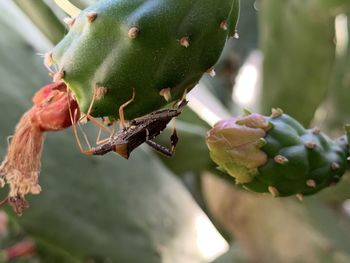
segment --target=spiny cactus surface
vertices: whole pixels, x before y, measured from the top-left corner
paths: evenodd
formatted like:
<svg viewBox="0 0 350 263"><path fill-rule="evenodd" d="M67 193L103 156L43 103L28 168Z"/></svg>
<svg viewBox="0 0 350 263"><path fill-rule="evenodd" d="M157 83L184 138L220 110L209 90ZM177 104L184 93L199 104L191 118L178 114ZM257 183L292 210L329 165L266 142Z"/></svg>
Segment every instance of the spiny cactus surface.
<svg viewBox="0 0 350 263"><path fill-rule="evenodd" d="M345 137L337 141L333 141L318 129L304 129L298 121L278 110L273 110L273 114L269 118L258 114L251 114L218 122L208 134L207 143L212 158L219 166L223 170L235 178L236 182L242 184L245 188L257 192L269 192L274 196L285 196L296 195L301 198L305 195L313 194L329 186L338 182L346 170L348 149Z"/></svg>
<svg viewBox="0 0 350 263"><path fill-rule="evenodd" d="M76 96L82 112L87 112L95 94L96 96L92 109L91 116L112 116L117 117L118 107L130 98L134 88L136 92L135 101L126 108L126 117L132 118L146 114L182 97L184 93L194 87L205 72L213 73L211 70L217 61L228 38L235 34L239 10L239 0L171 0L102 0L82 11L78 17L66 20L71 27L69 32L65 37L46 57L46 64L50 66L56 64L58 71L54 76L55 80L63 79Z"/></svg>

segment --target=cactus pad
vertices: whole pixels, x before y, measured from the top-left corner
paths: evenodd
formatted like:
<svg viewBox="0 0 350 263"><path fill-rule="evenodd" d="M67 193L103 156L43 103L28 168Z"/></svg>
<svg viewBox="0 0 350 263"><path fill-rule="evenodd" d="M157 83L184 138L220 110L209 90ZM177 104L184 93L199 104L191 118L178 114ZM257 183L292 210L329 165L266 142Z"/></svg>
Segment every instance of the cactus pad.
<svg viewBox="0 0 350 263"><path fill-rule="evenodd" d="M55 80L62 79L75 94L82 112L87 112L95 93L96 97L92 109L91 116L109 116L118 117L118 107L129 99L134 88L136 92L135 101L127 108L125 114L129 119L146 114L162 107L169 102L180 99L184 93L194 87L205 72L212 69L217 61L228 38L235 33L239 7L239 0L223 0L219 3L215 0L157 0L102 0L84 10L75 18L66 20L71 27L69 32L64 38L46 57L46 64L50 66L55 64L58 70L54 77Z"/></svg>

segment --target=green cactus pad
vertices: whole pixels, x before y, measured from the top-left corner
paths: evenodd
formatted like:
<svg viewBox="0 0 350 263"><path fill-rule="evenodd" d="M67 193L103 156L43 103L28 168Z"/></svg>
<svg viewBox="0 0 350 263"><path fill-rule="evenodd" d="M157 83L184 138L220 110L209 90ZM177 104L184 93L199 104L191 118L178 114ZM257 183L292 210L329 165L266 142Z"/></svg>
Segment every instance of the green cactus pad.
<svg viewBox="0 0 350 263"><path fill-rule="evenodd" d="M70 21L71 29L61 42L49 53L52 63L57 65L58 71L56 78L63 79L76 96L81 110L86 113L93 98L94 90L99 89L91 114L95 116L109 116L118 117L118 108L132 97L133 89L136 95L135 99L125 110L126 117L131 118L146 114L182 97L184 93L195 86L203 74L214 66L217 61L228 38L235 33L239 10L239 0L196 0L192 1L184 0L133 0L102 0L82 11L78 17ZM171 99L168 92L168 101L159 94L163 91L170 91Z"/></svg>
<svg viewBox="0 0 350 263"><path fill-rule="evenodd" d="M251 182L244 184L244 187L255 192L269 192L276 196L287 196L295 194L301 196L314 194L322 189L338 182L341 177L345 172L347 165L347 154L346 143L341 144L328 138L325 134L321 133L318 129L304 129L296 120L285 114L282 114L274 117L266 117L266 119L272 126L264 138L267 143L261 149L268 155L268 160L266 164L258 168L258 173Z"/></svg>

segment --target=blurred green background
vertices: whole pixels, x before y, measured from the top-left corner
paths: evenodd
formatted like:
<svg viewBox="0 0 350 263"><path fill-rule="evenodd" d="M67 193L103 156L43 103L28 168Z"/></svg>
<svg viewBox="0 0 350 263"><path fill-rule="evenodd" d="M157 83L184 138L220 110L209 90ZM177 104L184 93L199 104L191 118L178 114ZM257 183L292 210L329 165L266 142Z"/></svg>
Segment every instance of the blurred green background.
<svg viewBox="0 0 350 263"><path fill-rule="evenodd" d="M64 132L48 134L44 149L42 171L40 180L43 190L41 195L29 199L31 206L20 218L8 210L0 211L0 262L9 262L4 256L9 248L28 238L36 243L35 253L10 262L108 263L113 262L166 262L195 263L206 262L227 263L231 262L284 263L350 263L350 178L347 174L339 184L301 202L294 198L275 199L269 196L250 193L235 186L233 180L215 169L215 165L210 160L204 139L209 126L221 118L241 113L243 107L269 115L270 107L280 107L307 126L317 126L334 137L341 136L344 123L350 123L350 40L350 1L344 0L242 0L238 31L241 38L229 41L216 68L216 77L204 76L198 86L189 94L190 106L178 120L177 125L180 140L174 157L170 159L160 156L144 146L136 150L128 161L112 154L100 158L83 156L78 149L70 129ZM42 55L49 50L68 32L62 22L65 15L51 0L0 0L0 106L0 146L1 157L6 153L7 141L20 117L31 105L31 96L41 87L51 81L42 62ZM74 0L75 5L83 8L95 0ZM166 146L169 142L169 131L158 139ZM88 133L92 137L97 133L92 128ZM4 197L7 188L0 192Z"/></svg>

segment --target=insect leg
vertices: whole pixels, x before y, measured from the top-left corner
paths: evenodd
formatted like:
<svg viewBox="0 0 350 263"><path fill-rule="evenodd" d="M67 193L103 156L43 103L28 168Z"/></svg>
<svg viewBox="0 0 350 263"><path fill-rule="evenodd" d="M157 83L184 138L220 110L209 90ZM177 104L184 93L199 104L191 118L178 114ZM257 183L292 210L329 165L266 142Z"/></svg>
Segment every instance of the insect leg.
<svg viewBox="0 0 350 263"><path fill-rule="evenodd" d="M171 137L170 136L171 146L171 150L174 154L176 146L178 142L178 138L176 128L176 120L177 119L173 118L172 123L173 127L173 131Z"/></svg>
<svg viewBox="0 0 350 263"><path fill-rule="evenodd" d="M75 111L73 116L72 110L69 104L69 113L72 125L73 132L75 136L76 140L77 143L80 150L83 154L90 155L92 154L93 150L90 144L86 134L82 128L81 127L79 122L83 119L81 118L78 120L77 121L78 110ZM83 135L85 141L89 148L88 150L85 150L81 143L79 135L77 130L76 123L78 123L79 128L80 128ZM89 108L89 110L87 115L86 116L88 117L92 108L93 102L94 104L94 100L95 94ZM70 96L70 91L68 87L67 88L67 96ZM69 100L66 101L69 103Z"/></svg>
<svg viewBox="0 0 350 263"><path fill-rule="evenodd" d="M119 107L119 114L120 126L120 130L124 130L125 128L125 121L124 112L124 108L132 102L134 101L135 97L135 89L133 89L133 91L132 98L123 104Z"/></svg>
<svg viewBox="0 0 350 263"><path fill-rule="evenodd" d="M99 131L95 142L97 146L98 145L102 144L110 139L111 135L110 135L106 138L105 139L101 139L102 133L102 128L99 128ZM112 134L114 134L114 131L112 131Z"/></svg>
<svg viewBox="0 0 350 263"><path fill-rule="evenodd" d="M97 141L96 144L99 145L104 144L111 140L111 137L107 137L109 138L106 138L102 140Z"/></svg>
<svg viewBox="0 0 350 263"><path fill-rule="evenodd" d="M73 115L72 110L69 104L69 108L68 106L70 118L72 125L73 132L77 143L79 148L82 153L85 153L85 151L81 143L76 126L77 118L77 109L74 113L74 118ZM67 92L68 96L70 96L70 92L67 86ZM69 103L69 97L68 97L67 102Z"/></svg>
<svg viewBox="0 0 350 263"><path fill-rule="evenodd" d="M171 142L171 151L174 152L178 142L178 138L176 128L175 129L174 127L173 132L170 138Z"/></svg>
<svg viewBox="0 0 350 263"><path fill-rule="evenodd" d="M111 134L112 134L112 130L108 127L100 122L95 118L92 115L91 117L92 108L95 102L97 94L97 89L95 89L94 92L93 97L91 102L87 113L83 116L81 118L79 121L81 121L85 118L93 123L100 128L106 131Z"/></svg>
<svg viewBox="0 0 350 263"><path fill-rule="evenodd" d="M84 140L90 150L92 148L87 135L81 125L79 121L78 122L78 126L80 130L83 135Z"/></svg>
<svg viewBox="0 0 350 263"><path fill-rule="evenodd" d="M162 154L163 154L166 156L171 157L174 155L176 146L178 142L178 138L176 129L175 124L175 118L173 121L173 130L172 134L170 138L171 143L171 147L169 148L162 146L151 140L147 140L146 143L151 147Z"/></svg>
<svg viewBox="0 0 350 263"><path fill-rule="evenodd" d="M182 110L187 104L188 103L187 98L187 89L185 89L185 90L181 98L181 99L178 100L173 103L173 108L178 108L176 109Z"/></svg>
<svg viewBox="0 0 350 263"><path fill-rule="evenodd" d="M147 140L149 141L146 141L146 145L147 144L155 150L162 154L166 156L171 157L173 156L174 152L172 149L169 149L151 140Z"/></svg>
<svg viewBox="0 0 350 263"><path fill-rule="evenodd" d="M102 141L100 139L102 132L102 128L99 128L99 130L96 140L96 142L94 143L98 144L100 143L98 142Z"/></svg>

